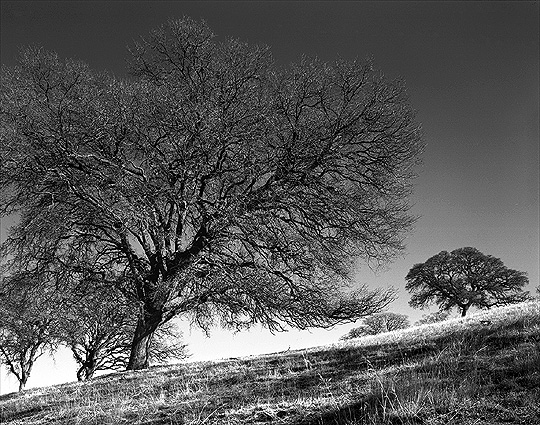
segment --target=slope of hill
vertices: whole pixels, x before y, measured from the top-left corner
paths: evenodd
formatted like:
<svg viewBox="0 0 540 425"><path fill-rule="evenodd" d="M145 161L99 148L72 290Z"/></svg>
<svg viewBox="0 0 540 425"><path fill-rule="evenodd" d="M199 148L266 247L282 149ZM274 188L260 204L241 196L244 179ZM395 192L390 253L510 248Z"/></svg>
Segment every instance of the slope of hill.
<svg viewBox="0 0 540 425"><path fill-rule="evenodd" d="M540 302L536 301L497 309L460 319L305 350L210 362L189 363L135 372L116 373L81 383L74 383L0 396L0 423L8 425L75 424L230 424L297 424L301 425L338 424L356 425L365 424L540 424Z"/></svg>

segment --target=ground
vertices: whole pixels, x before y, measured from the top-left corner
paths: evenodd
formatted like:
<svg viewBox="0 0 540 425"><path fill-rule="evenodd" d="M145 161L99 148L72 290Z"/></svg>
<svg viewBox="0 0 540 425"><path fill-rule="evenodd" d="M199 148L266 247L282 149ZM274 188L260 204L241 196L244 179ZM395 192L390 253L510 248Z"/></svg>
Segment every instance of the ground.
<svg viewBox="0 0 540 425"><path fill-rule="evenodd" d="M74 383L0 396L0 423L8 425L77 424L178 424L256 424L311 425L334 424L354 425L367 424L423 424L427 425L458 424L540 424L540 301L496 309L465 318L337 343L331 346L220 361L190 363L154 368L145 371L116 373L81 383Z"/></svg>

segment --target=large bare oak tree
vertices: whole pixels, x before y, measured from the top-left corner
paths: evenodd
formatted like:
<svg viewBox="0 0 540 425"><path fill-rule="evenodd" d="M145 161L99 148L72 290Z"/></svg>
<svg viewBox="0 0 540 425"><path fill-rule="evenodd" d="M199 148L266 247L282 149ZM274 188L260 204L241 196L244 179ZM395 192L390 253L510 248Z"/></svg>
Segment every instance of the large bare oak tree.
<svg viewBox="0 0 540 425"><path fill-rule="evenodd" d="M332 64L305 58L286 68L277 67L267 47L251 46L236 40L219 41L205 24L186 18L168 22L130 48L130 78L122 80L94 72L81 62L60 59L53 53L32 47L22 52L19 67L2 69L0 190L2 214L21 213L20 223L12 231L4 249L14 255L30 238L48 244L58 260L72 252L91 251L92 264L88 271L115 285L140 311L128 368L139 369L147 366L149 341L158 327L178 315L188 315L194 323L206 328L216 322L239 329L259 322L274 331L288 325L297 327L330 326L377 312L391 300L391 292L349 288L356 258L386 263L403 249L402 240L413 222L407 202L415 165L423 148L421 132L401 81L389 81L368 62L340 60Z"/></svg>

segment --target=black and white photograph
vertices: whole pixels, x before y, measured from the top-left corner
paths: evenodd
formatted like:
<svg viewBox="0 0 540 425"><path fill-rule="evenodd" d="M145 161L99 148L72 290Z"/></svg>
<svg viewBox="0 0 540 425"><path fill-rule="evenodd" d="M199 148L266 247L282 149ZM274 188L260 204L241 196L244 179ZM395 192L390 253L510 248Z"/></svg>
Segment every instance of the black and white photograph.
<svg viewBox="0 0 540 425"><path fill-rule="evenodd" d="M236 1L82 1L1 1L0 6L0 419L1 425L447 425L540 424L540 1Z"/></svg>

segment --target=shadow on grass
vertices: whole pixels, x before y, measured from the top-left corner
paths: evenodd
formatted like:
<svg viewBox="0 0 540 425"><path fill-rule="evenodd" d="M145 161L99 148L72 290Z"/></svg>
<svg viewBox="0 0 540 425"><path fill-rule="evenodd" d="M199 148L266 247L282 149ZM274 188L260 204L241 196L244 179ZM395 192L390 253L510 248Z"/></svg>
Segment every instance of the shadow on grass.
<svg viewBox="0 0 540 425"><path fill-rule="evenodd" d="M12 413L8 412L4 413L5 412L0 412L0 425L4 421L19 421L33 417L43 412L45 409L40 406L34 406L36 407L31 407L27 409Z"/></svg>
<svg viewBox="0 0 540 425"><path fill-rule="evenodd" d="M383 425L420 425L426 422L420 417L415 415L388 411L382 403L385 401L379 395L371 394L362 400L341 406L332 410L312 416L295 424L300 425L333 425L348 424L352 425L356 424Z"/></svg>

